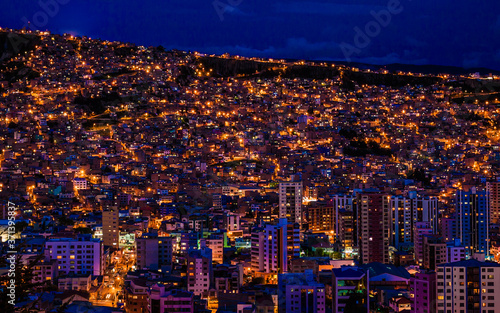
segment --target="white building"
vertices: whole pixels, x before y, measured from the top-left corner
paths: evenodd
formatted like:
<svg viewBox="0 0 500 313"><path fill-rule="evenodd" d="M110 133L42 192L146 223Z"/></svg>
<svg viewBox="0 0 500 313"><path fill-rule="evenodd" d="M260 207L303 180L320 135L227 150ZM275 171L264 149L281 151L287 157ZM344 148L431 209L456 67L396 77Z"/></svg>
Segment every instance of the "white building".
<svg viewBox="0 0 500 313"><path fill-rule="evenodd" d="M78 177L73 180L74 188L78 190L84 190L88 188L87 184L87 180L86 179L81 177Z"/></svg>
<svg viewBox="0 0 500 313"><path fill-rule="evenodd" d="M300 231L297 224L287 223L287 219L279 219L277 224L266 224L263 228L259 228L252 231L251 244L251 264L253 272L276 273L288 272L288 260L292 258L300 256Z"/></svg>
<svg viewBox="0 0 500 313"><path fill-rule="evenodd" d="M226 215L225 217L226 223L226 227L227 231L236 231L240 229L240 216L237 214L226 211Z"/></svg>
<svg viewBox="0 0 500 313"><path fill-rule="evenodd" d="M461 244L459 239L456 239L450 243L448 243L447 248L447 261L448 263L461 261L466 259L466 254L465 247Z"/></svg>
<svg viewBox="0 0 500 313"><path fill-rule="evenodd" d="M497 313L500 306L500 285L499 281L500 273L500 264L489 262L483 262L473 259L468 260L438 265L437 278L437 305L438 313L467 313L471 312L492 313Z"/></svg>
<svg viewBox="0 0 500 313"><path fill-rule="evenodd" d="M212 250L212 261L218 264L223 264L223 257L224 239L223 234L213 234L206 238L200 239L200 246L204 245Z"/></svg>
<svg viewBox="0 0 500 313"><path fill-rule="evenodd" d="M239 187L235 185L228 185L226 186L222 186L222 194L226 196L236 196L240 194L238 192L239 188Z"/></svg>
<svg viewBox="0 0 500 313"><path fill-rule="evenodd" d="M104 271L104 249L101 241L97 239L93 239L88 236L81 236L77 239L67 238L50 239L45 244L45 249L44 253L46 258L58 261L58 271L62 274L73 274L77 275L90 273L94 275L102 275Z"/></svg>
<svg viewBox="0 0 500 313"><path fill-rule="evenodd" d="M188 255L187 261L188 265L187 269L188 281L187 290L194 293L196 295L200 295L203 293L208 291L213 283L212 255L212 250L202 245L199 250L190 251Z"/></svg>

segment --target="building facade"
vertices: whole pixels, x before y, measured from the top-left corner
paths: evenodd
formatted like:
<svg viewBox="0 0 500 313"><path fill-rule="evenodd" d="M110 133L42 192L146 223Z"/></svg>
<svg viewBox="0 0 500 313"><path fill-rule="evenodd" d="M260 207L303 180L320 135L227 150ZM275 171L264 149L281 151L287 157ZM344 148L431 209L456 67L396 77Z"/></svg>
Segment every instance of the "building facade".
<svg viewBox="0 0 500 313"><path fill-rule="evenodd" d="M302 182L291 181L293 182L281 182L279 185L279 218L286 218L290 222L295 223L302 224L303 214L302 209L303 187Z"/></svg>
<svg viewBox="0 0 500 313"><path fill-rule="evenodd" d="M45 257L51 260L57 260L59 273L64 274L85 274L89 273L95 275L102 275L105 267L104 251L102 243L100 240L90 238L90 236L80 236L76 239L69 238L51 239L45 243Z"/></svg>
<svg viewBox="0 0 500 313"><path fill-rule="evenodd" d="M325 304L325 285L315 281L312 270L306 270L305 273L296 274L288 273L278 275L278 313L324 313L326 309Z"/></svg>
<svg viewBox="0 0 500 313"><path fill-rule="evenodd" d="M298 224L294 223L288 223L286 219L279 219L273 224L267 224L260 228L252 230L251 264L253 272L276 273L283 273L288 271L288 261L291 259L300 255L300 232Z"/></svg>
<svg viewBox="0 0 500 313"><path fill-rule="evenodd" d="M497 313L500 306L500 299L498 295L500 292L500 285L497 280L500 276L500 264L489 262L483 262L473 259L468 260L443 264L438 266L437 277L437 312L440 313Z"/></svg>
<svg viewBox="0 0 500 313"><path fill-rule="evenodd" d="M460 239L461 243L465 246L466 253L469 257L476 253L489 254L489 219L490 215L489 208L489 198L487 190L479 191L474 187L469 190L471 191L458 190L456 196L456 209L457 229L456 238Z"/></svg>

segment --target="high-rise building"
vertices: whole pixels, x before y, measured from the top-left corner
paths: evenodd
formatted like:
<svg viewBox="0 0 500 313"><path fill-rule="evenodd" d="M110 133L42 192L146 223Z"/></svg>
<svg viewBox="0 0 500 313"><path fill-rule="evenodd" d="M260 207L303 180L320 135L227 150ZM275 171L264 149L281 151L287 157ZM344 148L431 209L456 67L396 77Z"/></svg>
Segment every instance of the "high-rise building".
<svg viewBox="0 0 500 313"><path fill-rule="evenodd" d="M288 260L300 256L300 232L299 225L295 223L288 223L286 219L280 219L274 224L265 224L264 227L257 228L252 231L251 244L251 263L253 272L276 273L288 272Z"/></svg>
<svg viewBox="0 0 500 313"><path fill-rule="evenodd" d="M418 265L423 266L424 262L424 237L427 235L431 235L433 231L431 227L429 222L418 222L415 224L414 235L414 248L415 260Z"/></svg>
<svg viewBox="0 0 500 313"><path fill-rule="evenodd" d="M498 223L500 220L500 177L498 177L496 181L487 182L486 187L487 190L489 194L490 215L490 219L492 223Z"/></svg>
<svg viewBox="0 0 500 313"><path fill-rule="evenodd" d="M202 244L198 250L193 250L188 253L187 264L187 275L188 279L187 284L187 290L194 293L196 295L200 295L205 292L207 292L213 284L212 252L212 250Z"/></svg>
<svg viewBox="0 0 500 313"><path fill-rule="evenodd" d="M357 241L357 228L356 230L357 221L354 217L353 212L354 211L342 210L338 213L339 222L338 220L339 225L338 229L339 233L337 237L338 238L338 242L341 246L346 257L351 257L358 254Z"/></svg>
<svg viewBox="0 0 500 313"><path fill-rule="evenodd" d="M167 272L171 270L173 254L173 237L160 237L155 233L144 233L141 237L136 239L137 263L138 269L148 269L155 270L160 269Z"/></svg>
<svg viewBox="0 0 500 313"><path fill-rule="evenodd" d="M102 275L105 267L104 250L102 242L98 239L92 239L90 235L80 235L77 239L69 238L50 239L46 242L44 251L45 257L51 260L57 260L58 264L58 272L61 274L85 274Z"/></svg>
<svg viewBox="0 0 500 313"><path fill-rule="evenodd" d="M369 272L357 267L352 267L346 266L332 270L332 299L333 313L338 313L343 312L347 305L348 306L360 313L369 313L369 295L370 291L369 286Z"/></svg>
<svg viewBox="0 0 500 313"><path fill-rule="evenodd" d="M454 240L456 236L457 228L457 221L455 217L453 216L444 216L446 217L441 217L440 222L440 233L447 242L450 241Z"/></svg>
<svg viewBox="0 0 500 313"><path fill-rule="evenodd" d="M340 242L339 233L340 235L340 213L343 212L351 213L351 214L355 220L356 218L354 215L354 205L356 198L352 195L335 195L332 197L333 215L333 227L336 238L336 241Z"/></svg>
<svg viewBox="0 0 500 313"><path fill-rule="evenodd" d="M437 207L438 199L435 197L418 197L416 192L409 192L408 197L398 196L392 196L390 200L390 224L391 229L390 234L390 245L399 250L404 246L409 246L413 244L414 240L414 230L417 222L428 222L431 228L433 233L437 233L438 229L438 212Z"/></svg>
<svg viewBox="0 0 500 313"><path fill-rule="evenodd" d="M462 261L442 264L438 266L437 277L437 313L443 313L454 312L461 313L497 313L500 306L500 299L498 295L500 292L500 284L498 279L500 276L500 263L484 262L472 259Z"/></svg>
<svg viewBox="0 0 500 313"><path fill-rule="evenodd" d="M423 268L428 269L435 270L437 265L447 262L447 246L440 236L436 235L429 234L423 236L424 241L423 248Z"/></svg>
<svg viewBox="0 0 500 313"><path fill-rule="evenodd" d="M330 206L323 203L314 202L314 203L307 206L307 220L309 225L309 229L313 231L324 231L329 232L333 230L333 208Z"/></svg>
<svg viewBox="0 0 500 313"><path fill-rule="evenodd" d="M431 313L436 312L436 271L422 270L416 273L414 278L412 278L414 297L413 305L412 309L412 313Z"/></svg>
<svg viewBox="0 0 500 313"><path fill-rule="evenodd" d="M279 218L286 218L289 222L294 223L302 224L303 215L302 208L302 201L303 187L301 181L292 181L288 182L281 182L279 185Z"/></svg>
<svg viewBox="0 0 500 313"><path fill-rule="evenodd" d="M456 196L456 214L457 232L455 238L459 238L465 247L467 255L471 256L475 253L489 254L489 199L487 191L478 191L474 186L468 191L458 190Z"/></svg>
<svg viewBox="0 0 500 313"><path fill-rule="evenodd" d="M118 248L119 246L119 224L118 207L110 207L110 209L102 212L103 238L103 245Z"/></svg>
<svg viewBox="0 0 500 313"><path fill-rule="evenodd" d="M374 262L389 263L389 254L390 212L390 196L379 193L362 193L357 195L358 243L361 263L364 264Z"/></svg>
<svg viewBox="0 0 500 313"><path fill-rule="evenodd" d="M305 273L294 273L278 274L278 313L324 313L326 309L325 285L314 280L313 270L306 270Z"/></svg>

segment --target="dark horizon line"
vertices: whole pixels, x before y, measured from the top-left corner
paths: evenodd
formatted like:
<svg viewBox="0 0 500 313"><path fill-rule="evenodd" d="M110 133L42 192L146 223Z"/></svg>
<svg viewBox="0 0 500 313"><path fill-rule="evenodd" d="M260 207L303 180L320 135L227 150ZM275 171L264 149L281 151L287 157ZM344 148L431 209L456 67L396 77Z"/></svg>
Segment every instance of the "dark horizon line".
<svg viewBox="0 0 500 313"><path fill-rule="evenodd" d="M212 55L221 56L226 53L232 56L240 56L246 58L270 59L290 61L300 61L320 63L333 63L353 67L358 67L366 69L377 70L386 67L394 67L388 71L394 71L413 72L421 74L431 74L435 75L439 74L462 75L478 72L482 75L490 74L500 75L500 69L485 67L466 67L454 65L434 64L397 63L377 64L352 61L347 61L343 59L332 58L331 60L320 59L309 59L289 57L261 56L252 56L240 54L236 54L229 52L205 52L198 50L189 50L174 48L170 45L166 45L169 49L191 53L198 53L208 55ZM75 37L86 37L94 40L116 42L138 46L151 47L163 47L163 44L153 45L151 44L147 45L128 41L124 41L112 39L107 39L100 37L94 37L87 35L73 35L70 33L59 33L48 30L28 29L27 30L31 32L48 32L52 34L63 36L64 35L71 35ZM0 26L3 31L21 31L25 29L19 29ZM416 68L413 70L408 70L397 69L397 66L401 68L406 66ZM434 69L429 69L422 71L417 68L436 68Z"/></svg>

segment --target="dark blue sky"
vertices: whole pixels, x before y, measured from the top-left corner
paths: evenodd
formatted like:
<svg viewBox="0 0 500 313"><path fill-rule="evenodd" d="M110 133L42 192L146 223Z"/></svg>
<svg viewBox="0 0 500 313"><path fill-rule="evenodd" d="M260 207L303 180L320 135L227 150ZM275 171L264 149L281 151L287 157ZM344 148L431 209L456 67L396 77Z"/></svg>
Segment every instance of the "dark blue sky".
<svg viewBox="0 0 500 313"><path fill-rule="evenodd" d="M496 0L477 1L467 0L397 0L386 1L372 0L273 0L52 0L1 0L0 26L17 28L23 27L25 17L40 29L61 33L66 32L98 38L131 42L143 45L162 45L166 48L173 48L220 54L226 52L248 56L321 60L345 60L346 53L352 61L380 64L396 63L452 65L466 67L487 67L500 70L500 2ZM383 25L373 16L373 12L389 11L392 7L388 22L388 15L384 15ZM372 35L356 41L356 27L366 33L366 26ZM43 3L57 2L57 8L49 5L44 9Z"/></svg>

